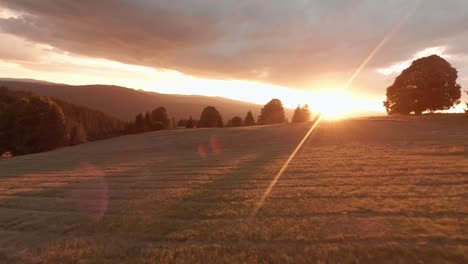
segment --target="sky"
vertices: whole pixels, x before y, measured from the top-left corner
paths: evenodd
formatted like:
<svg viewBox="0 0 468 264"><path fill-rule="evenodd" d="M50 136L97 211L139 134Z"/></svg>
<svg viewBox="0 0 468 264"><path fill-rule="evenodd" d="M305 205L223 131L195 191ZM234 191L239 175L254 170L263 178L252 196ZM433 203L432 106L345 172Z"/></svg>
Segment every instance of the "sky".
<svg viewBox="0 0 468 264"><path fill-rule="evenodd" d="M280 98L286 107L294 107L300 104L309 104L311 109L321 111L331 116L384 113L385 89L391 85L395 77L415 59L433 54L437 54L447 59L459 72L459 83L468 90L468 0L395 0L391 1L365 0L337 0L317 1L295 0L251 0L247 1L205 0L181 0L175 1L151 0L0 0L0 78L29 78L69 84L112 84L164 93L195 94L223 97L263 104L273 98ZM461 105L452 111L463 111Z"/></svg>

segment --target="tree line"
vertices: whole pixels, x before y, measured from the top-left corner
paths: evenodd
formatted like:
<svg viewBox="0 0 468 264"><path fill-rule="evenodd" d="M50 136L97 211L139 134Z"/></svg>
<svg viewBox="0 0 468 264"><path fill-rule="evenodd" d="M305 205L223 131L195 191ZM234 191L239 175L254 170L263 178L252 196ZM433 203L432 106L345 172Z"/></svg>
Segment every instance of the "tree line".
<svg viewBox="0 0 468 264"><path fill-rule="evenodd" d="M153 110L138 114L133 121L127 123L95 110L72 104L53 98L45 96L39 96L29 92L11 91L4 87L0 87L0 154L9 153L15 156L52 150L57 148L76 145L92 141L124 135L169 129L184 128L201 128L234 127L277 124L287 122L282 102L278 99L273 99L263 107L256 122L252 112L248 111L244 117L236 116L224 122L221 113L213 106L207 106L200 114L198 119L189 118L177 121L173 118L170 118L166 107L158 107ZM310 120L311 115L307 105L296 107L292 122L305 122Z"/></svg>
<svg viewBox="0 0 468 264"><path fill-rule="evenodd" d="M234 127L277 124L287 122L283 105L279 99L272 99L261 109L261 113L256 122L251 110L247 112L245 117L235 116L224 123L221 113L213 106L207 106L201 113L199 119L193 119L191 115L188 119L182 119L176 122L174 118L170 119L166 109L163 107L159 107L152 111L149 111L144 114L140 113L136 116L134 122L127 125L127 130L131 133L136 133L161 130L165 129L182 128L209 128ZM296 107L292 120L293 123L304 122L310 121L311 115L308 105Z"/></svg>
<svg viewBox="0 0 468 264"><path fill-rule="evenodd" d="M256 122L251 110L244 117L236 116L224 122L221 113L213 106L207 106L201 113L198 119L189 118L177 121L173 118L169 118L168 111L163 107L158 107L153 110L138 114L134 121L126 123L98 111L64 102L54 98L35 95L29 92L10 91L5 87L0 87L0 154L7 152L17 155L47 151L60 147L80 144L85 142L113 137L128 134L179 128L198 128L233 127L276 124L287 122L283 105L279 99L273 99L263 106ZM461 102L461 87L457 82L458 72L444 59L437 55L433 55L428 57L417 59L395 79L394 83L387 89L387 99L384 103L388 114L420 114L427 111L446 110ZM296 107L291 121L295 123L309 121L312 115L307 105Z"/></svg>
<svg viewBox="0 0 468 264"><path fill-rule="evenodd" d="M10 91L5 87L0 87L0 155L8 151L12 155L21 155L46 151L61 147L75 145L90 141L108 138L120 135L124 132L124 122L114 118L109 117L101 112L67 103L59 100L44 96L38 96L28 92L16 92Z"/></svg>
<svg viewBox="0 0 468 264"><path fill-rule="evenodd" d="M170 119L165 107L158 107L150 112L148 111L145 113L140 113L135 117L135 121L132 123L128 123L126 127L126 133L139 133L174 128L175 124L174 118Z"/></svg>

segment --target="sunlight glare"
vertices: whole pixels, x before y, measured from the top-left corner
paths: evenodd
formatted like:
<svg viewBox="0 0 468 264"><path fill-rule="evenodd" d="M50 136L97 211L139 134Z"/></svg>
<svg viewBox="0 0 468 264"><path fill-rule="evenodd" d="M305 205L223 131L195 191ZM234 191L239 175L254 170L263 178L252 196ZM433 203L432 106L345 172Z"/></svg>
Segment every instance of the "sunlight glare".
<svg viewBox="0 0 468 264"><path fill-rule="evenodd" d="M11 19L11 18L15 19L19 18L22 14L20 12L16 11L14 11L10 9L4 7L0 7L0 19Z"/></svg>
<svg viewBox="0 0 468 264"><path fill-rule="evenodd" d="M344 92L340 91L333 91L329 92L324 92L316 95L317 99L313 104L318 111L322 115L324 119L331 120L335 120L344 118L349 115L354 103L352 101L351 96L350 96Z"/></svg>

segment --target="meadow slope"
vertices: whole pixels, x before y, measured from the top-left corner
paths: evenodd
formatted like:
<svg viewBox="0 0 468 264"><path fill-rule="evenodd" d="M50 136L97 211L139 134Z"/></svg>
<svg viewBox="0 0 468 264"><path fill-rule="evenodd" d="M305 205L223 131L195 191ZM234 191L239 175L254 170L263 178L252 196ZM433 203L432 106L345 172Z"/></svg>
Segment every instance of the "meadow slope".
<svg viewBox="0 0 468 264"><path fill-rule="evenodd" d="M361 262L365 263L468 262L468 117L461 115L440 116L436 115L417 118L373 118L321 123L292 162L256 216L248 217L274 177L311 125L306 124L237 128L165 131L110 139L45 153L0 160L0 263L207 263L246 262L250 263Z"/></svg>

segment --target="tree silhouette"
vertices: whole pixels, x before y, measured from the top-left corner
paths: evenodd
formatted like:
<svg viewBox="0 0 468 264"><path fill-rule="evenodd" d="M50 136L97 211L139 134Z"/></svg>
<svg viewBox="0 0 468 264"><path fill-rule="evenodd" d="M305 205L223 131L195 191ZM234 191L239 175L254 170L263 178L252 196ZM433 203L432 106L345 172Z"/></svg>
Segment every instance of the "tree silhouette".
<svg viewBox="0 0 468 264"><path fill-rule="evenodd" d="M72 146L81 144L86 142L87 140L87 136L86 132L81 124L75 124L71 127L70 132L70 145Z"/></svg>
<svg viewBox="0 0 468 264"><path fill-rule="evenodd" d="M255 125L255 122L252 112L249 110L244 120L244 125L247 126L251 126Z"/></svg>
<svg viewBox="0 0 468 264"><path fill-rule="evenodd" d="M120 135L125 132L125 123L117 119L110 117L103 113L98 111L75 105L55 99L53 99L61 108L66 118L67 129L71 137L73 127L77 126L77 139L74 144L80 144L85 142L108 138ZM83 136L87 139L83 141ZM83 129L84 131L78 131ZM84 132L84 135L82 133L80 132Z"/></svg>
<svg viewBox="0 0 468 264"><path fill-rule="evenodd" d="M38 140L37 144L38 148L34 152L39 152L51 150L60 147L68 145L69 139L65 122L65 116L62 109L54 101L47 97L32 97L30 100L33 105L33 109L36 109L36 115L39 120L39 126L36 131L39 135L37 139Z"/></svg>
<svg viewBox="0 0 468 264"><path fill-rule="evenodd" d="M135 121L135 126L136 132L144 132L145 128L145 119L142 113L140 113L136 116Z"/></svg>
<svg viewBox="0 0 468 264"><path fill-rule="evenodd" d="M153 129L153 124L151 118L151 116L149 112L146 112L144 118L144 125L145 129L143 130L148 131L154 130Z"/></svg>
<svg viewBox="0 0 468 264"><path fill-rule="evenodd" d="M284 109L282 103L279 99L273 99L265 105L261 110L261 114L259 117L259 123L263 125L282 123L285 121L285 116Z"/></svg>
<svg viewBox="0 0 468 264"><path fill-rule="evenodd" d="M171 117L170 122L169 129L175 129L177 127L177 123L175 118L173 117Z"/></svg>
<svg viewBox="0 0 468 264"><path fill-rule="evenodd" d="M465 109L465 113L467 113L468 115L468 101L465 101L465 104L467 108ZM465 92L468 96L468 91L466 91Z"/></svg>
<svg viewBox="0 0 468 264"><path fill-rule="evenodd" d="M235 117L234 117L229 121L230 125L228 126L235 127L239 127L243 125L243 121L241 117L237 116Z"/></svg>
<svg viewBox="0 0 468 264"><path fill-rule="evenodd" d="M6 122L1 126L5 129L4 134L8 140L8 144L7 148L16 155L46 151L54 149L59 147L68 145L69 139L65 122L65 117L61 108L53 101L50 98L41 96L35 96L22 98L12 103L8 108L2 117L2 122Z"/></svg>
<svg viewBox="0 0 468 264"><path fill-rule="evenodd" d="M170 126L170 121L166 108L162 107L158 107L151 112L151 122L152 120L153 127L155 130L168 129Z"/></svg>
<svg viewBox="0 0 468 264"><path fill-rule="evenodd" d="M51 150L63 146L80 144L90 140L95 140L123 134L124 130L124 123L116 119L106 116L104 113L83 107L78 106L45 96L37 96L29 92L17 91L13 92L4 87L0 89L0 154L6 152L11 152L15 155L19 155L39 152Z"/></svg>
<svg viewBox="0 0 468 264"><path fill-rule="evenodd" d="M459 103L461 95L461 86L456 82L458 75L457 70L450 65L446 60L436 55L431 56L418 59L412 62L411 66L403 71L395 80L393 84L387 88L387 99L384 103L388 114L409 114L411 113L420 114L426 111L446 110Z"/></svg>
<svg viewBox="0 0 468 264"><path fill-rule="evenodd" d="M191 129L195 127L195 123L193 119L192 120L192 116L191 115L188 121L187 121L185 126L187 127L185 128Z"/></svg>
<svg viewBox="0 0 468 264"><path fill-rule="evenodd" d="M223 123L222 118L220 114L214 106L208 106L202 111L199 122L197 127L204 128L223 127Z"/></svg>
<svg viewBox="0 0 468 264"><path fill-rule="evenodd" d="M311 115L310 111L307 104L306 104L302 107L298 106L295 110L292 120L293 123L305 122L310 121Z"/></svg>

